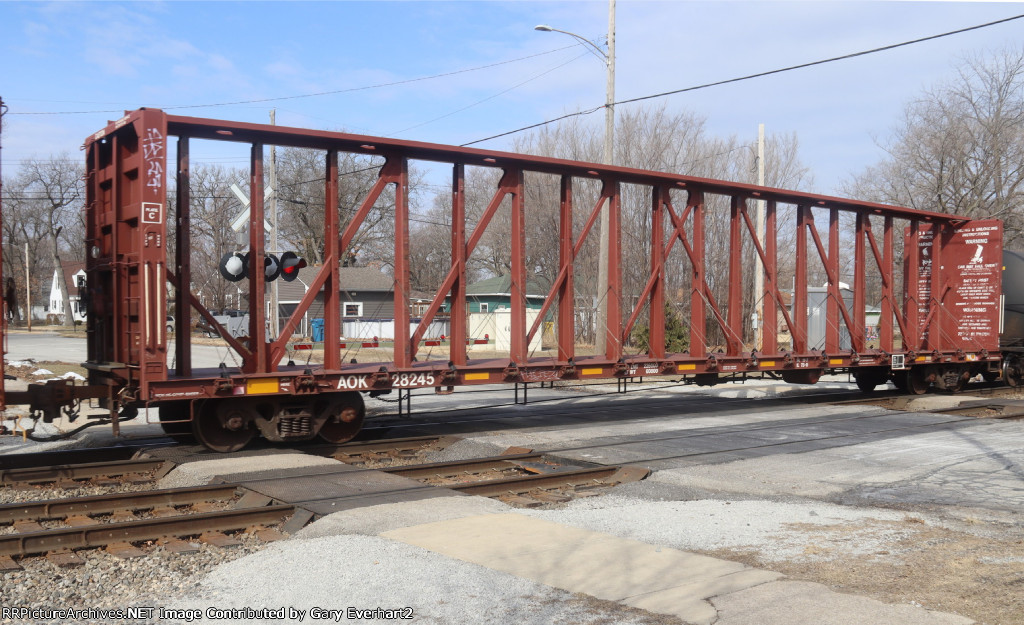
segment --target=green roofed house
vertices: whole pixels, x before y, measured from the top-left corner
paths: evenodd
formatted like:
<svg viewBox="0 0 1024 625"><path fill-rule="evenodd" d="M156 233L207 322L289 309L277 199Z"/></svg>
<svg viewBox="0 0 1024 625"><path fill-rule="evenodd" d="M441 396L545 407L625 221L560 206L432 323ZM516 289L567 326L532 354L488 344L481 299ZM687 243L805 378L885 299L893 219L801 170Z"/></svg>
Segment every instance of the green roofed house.
<svg viewBox="0 0 1024 625"><path fill-rule="evenodd" d="M467 286L466 293L470 313L486 313L501 309L511 309L511 276L506 274L477 282ZM534 276L527 279L526 294L527 309L541 309L550 288L547 284L547 280L540 276Z"/></svg>

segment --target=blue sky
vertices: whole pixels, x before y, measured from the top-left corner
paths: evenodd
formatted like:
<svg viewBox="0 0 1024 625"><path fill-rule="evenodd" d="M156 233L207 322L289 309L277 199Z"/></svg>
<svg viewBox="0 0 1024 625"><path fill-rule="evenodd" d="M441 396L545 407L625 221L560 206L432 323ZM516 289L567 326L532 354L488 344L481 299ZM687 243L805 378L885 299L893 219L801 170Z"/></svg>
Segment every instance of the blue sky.
<svg viewBox="0 0 1024 625"><path fill-rule="evenodd" d="M261 122L276 108L278 124L459 144L604 103L604 66L565 35L533 31L541 22L599 40L608 31L606 0L569 2L328 2L0 3L0 94L9 107L2 152L4 175L12 175L23 159L63 151L75 152L85 138L123 110L145 106L166 108L178 114ZM654 2L619 0L617 10L617 100L627 99L864 50L1024 13L1024 4L957 2ZM884 156L875 143L897 124L905 104L945 77L964 54L1023 44L1024 19L999 26L846 61L656 100L675 110L690 110L705 116L713 133L755 139L759 122L771 132L797 132L804 161L814 173L818 192L834 194L840 181ZM399 85L269 102L194 108L175 107L294 96L402 81L532 56L488 69ZM244 167L244 158L210 152L209 161ZM511 139L500 139L476 146L507 150ZM589 116L600 126L601 112ZM29 115L70 111L86 113Z"/></svg>

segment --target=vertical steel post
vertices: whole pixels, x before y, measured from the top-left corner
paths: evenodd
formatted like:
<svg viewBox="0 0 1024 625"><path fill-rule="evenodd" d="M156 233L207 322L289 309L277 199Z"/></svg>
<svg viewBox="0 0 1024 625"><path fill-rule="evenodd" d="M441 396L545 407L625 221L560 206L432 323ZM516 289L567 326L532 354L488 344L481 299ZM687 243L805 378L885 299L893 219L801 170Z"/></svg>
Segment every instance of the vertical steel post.
<svg viewBox="0 0 1024 625"><path fill-rule="evenodd" d="M942 264L943 252L947 229L944 224L934 223L930 227L933 234L931 249L931 284L928 305L928 315L931 319L928 330L927 339L927 349L941 351L946 343L945 336L946 315L942 305L944 280L945 271Z"/></svg>
<svg viewBox="0 0 1024 625"><path fill-rule="evenodd" d="M705 357L707 352L706 337L706 305L704 295L705 271L705 241L704 200L703 193L699 191L689 191L688 207L692 208L692 245L694 252L692 262L692 277L690 299L691 308L690 329L690 354L699 358Z"/></svg>
<svg viewBox="0 0 1024 625"><path fill-rule="evenodd" d="M856 218L856 235L854 257L853 311L852 311L854 326L851 330L852 346L853 350L859 353L865 350L866 302L866 270L867 266L866 247L867 226L868 215L858 211Z"/></svg>
<svg viewBox="0 0 1024 625"><path fill-rule="evenodd" d="M558 293L558 361L567 362L575 357L575 317L574 272L573 211L572 176L562 175L560 186L560 248L559 255L561 271L566 274Z"/></svg>
<svg viewBox="0 0 1024 625"><path fill-rule="evenodd" d="M395 197L394 314L394 363L396 367L406 368L411 366L413 350L411 348L410 335L409 290L410 292L409 229L408 164L407 158L395 156L399 169L396 182Z"/></svg>
<svg viewBox="0 0 1024 625"><path fill-rule="evenodd" d="M828 278L826 316L826 334L825 351L830 354L834 354L840 349L840 328L841 320L839 310L842 294L839 283L839 211L834 208L829 211L829 238L827 274Z"/></svg>
<svg viewBox="0 0 1024 625"><path fill-rule="evenodd" d="M103 171L103 165L97 165L97 175L90 178L94 187L93 202L87 202L87 219L98 236L104 235L100 224L105 220L118 222L110 231L109 244L101 254L98 265L103 265L101 274L87 277L93 284L110 293L110 306L103 321L109 329L106 341L99 345L97 354L88 353L89 361L133 363L130 345L134 332L129 323L128 281L126 263L119 262L123 241L131 241L130 230L121 222L122 214L124 163L119 156L121 149L121 135L115 134L108 139L110 146L110 162ZM107 198L103 198L102 183L108 180L110 184ZM103 161L98 149L96 161ZM102 181L99 174L101 170L104 175Z"/></svg>
<svg viewBox="0 0 1024 625"><path fill-rule="evenodd" d="M919 280L920 258L920 221L911 219L909 226L909 233L906 239L904 254L904 320L905 336L903 336L903 349L916 351L920 349L921 327L919 294L920 290Z"/></svg>
<svg viewBox="0 0 1024 625"><path fill-rule="evenodd" d="M276 370L276 363L270 363L269 351L266 339L265 282L264 200L263 143L254 143L251 147L249 237L249 338L252 361L246 361L243 370L248 373L264 373Z"/></svg>
<svg viewBox="0 0 1024 625"><path fill-rule="evenodd" d="M793 301L793 313L792 317L794 326L791 330L793 351L797 353L807 353L807 327L808 323L807 304L807 265L808 259L807 241L808 225L812 218L810 208L803 205L798 205L796 220L796 250Z"/></svg>
<svg viewBox="0 0 1024 625"><path fill-rule="evenodd" d="M465 166L461 163L455 163L453 169L451 228L452 262L456 267L457 276L451 290L450 321L450 361L457 366L464 366L467 361L467 342L468 338L467 323L466 289L467 285L466 272L467 265L466 248L465 191Z"/></svg>
<svg viewBox="0 0 1024 625"><path fill-rule="evenodd" d="M622 330L622 305L621 300L622 286L621 249L621 190L619 181L611 183L609 200L606 206L609 227L608 234L608 281L607 304L606 348L605 355L608 360L617 361L622 357L623 347L621 340Z"/></svg>
<svg viewBox="0 0 1024 625"><path fill-rule="evenodd" d="M895 292L893 218L887 215L884 220L883 245L883 261L881 271L883 280L879 335L879 347L889 353L894 351L894 290Z"/></svg>
<svg viewBox="0 0 1024 625"><path fill-rule="evenodd" d="M775 201L769 201L766 205L765 237L763 242L766 262L765 271L767 279L763 293L759 294L762 298L762 353L769 354L775 354L778 350L778 306L785 306L784 302L775 302L775 293L778 289L778 261L776 220L777 216L777 206Z"/></svg>
<svg viewBox="0 0 1024 625"><path fill-rule="evenodd" d="M190 324L191 310L191 278L190 263L191 253L190 224L190 182L189 137L179 137L177 152L176 240L175 259L175 274L179 283L175 292L175 366L177 376L190 376L192 372Z"/></svg>
<svg viewBox="0 0 1024 625"><path fill-rule="evenodd" d="M664 292L665 288L664 253L665 246L664 237L665 203L668 199L669 189L658 184L652 188L651 235L651 268L655 281L651 290L649 304L649 346L648 353L651 358L661 359L665 358L665 317L664 313L665 297Z"/></svg>
<svg viewBox="0 0 1024 625"><path fill-rule="evenodd" d="M738 196L732 196L730 206L729 253L727 321L728 330L727 334L732 335L727 338L727 354L732 356L739 355L743 348L742 338L743 334L743 274L742 267L744 259L743 255L741 231L742 219L741 210L745 210L745 200Z"/></svg>
<svg viewBox="0 0 1024 625"><path fill-rule="evenodd" d="M166 332L167 197L166 191L167 173L167 128L166 117L161 111L143 110L136 126L135 171L123 171L122 200L126 200L125 192L130 193L130 200L120 205L122 225L132 235L134 248L117 250L124 258L135 257L124 264L134 266L128 267L128 314L132 317L131 302L141 305L134 327L141 332L141 349L138 353L141 397L148 397L150 382L163 380L167 377ZM131 217L137 218L133 226Z"/></svg>
<svg viewBox="0 0 1024 625"><path fill-rule="evenodd" d="M330 370L340 369L341 364L340 340L341 334L341 290L339 265L342 261L338 235L340 221L338 196L339 192L338 150L331 150L326 153L325 171L324 242L323 257L331 264L327 268L328 274L323 286L324 296L324 368Z"/></svg>
<svg viewBox="0 0 1024 625"><path fill-rule="evenodd" d="M521 169L517 169L513 171L514 187L511 208L511 273L510 277L511 315L510 359L518 365L524 365L528 359L526 312L527 306L527 274L525 264L525 221L523 183L523 173Z"/></svg>
<svg viewBox="0 0 1024 625"><path fill-rule="evenodd" d="M6 349L7 319L7 309L12 303L6 301L5 297L7 293L6 284L4 283L2 262L0 262L0 303L0 313L3 317L0 321L0 371L4 368ZM5 384L4 378L0 374L0 412L6 408ZM0 137L2 137L3 118L6 113L7 109L0 97ZM0 165L0 232L2 232L2 186L2 165ZM2 236L0 236L0 258L2 258ZM2 140L0 140L0 155L2 155ZM29 277L26 273L26 282Z"/></svg>

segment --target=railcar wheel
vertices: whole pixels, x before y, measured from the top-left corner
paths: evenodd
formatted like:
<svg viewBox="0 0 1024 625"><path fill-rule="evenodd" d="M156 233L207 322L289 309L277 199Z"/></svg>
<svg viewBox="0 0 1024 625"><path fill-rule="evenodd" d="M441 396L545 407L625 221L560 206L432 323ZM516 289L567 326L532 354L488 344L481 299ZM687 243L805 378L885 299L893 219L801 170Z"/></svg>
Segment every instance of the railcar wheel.
<svg viewBox="0 0 1024 625"><path fill-rule="evenodd" d="M217 402L207 402L193 421L192 426L193 433L200 443L214 451L225 453L237 451L243 448L249 443L256 433L252 427L253 409L236 400L222 400Z"/></svg>
<svg viewBox="0 0 1024 625"><path fill-rule="evenodd" d="M346 392L328 400L320 411L320 415L326 415L327 419L320 429L318 434L320 438L329 443L335 444L347 442L356 436L361 429L365 415L365 407L361 394L357 392Z"/></svg>
<svg viewBox="0 0 1024 625"><path fill-rule="evenodd" d="M169 435L176 438L188 438L192 436L192 423L189 421L190 415L189 403L185 402L161 405L158 410L160 425L164 432Z"/></svg>
<svg viewBox="0 0 1024 625"><path fill-rule="evenodd" d="M1005 359L1002 366L1002 375L1005 383L1012 388L1019 388L1024 382L1024 372L1021 361L1017 356Z"/></svg>

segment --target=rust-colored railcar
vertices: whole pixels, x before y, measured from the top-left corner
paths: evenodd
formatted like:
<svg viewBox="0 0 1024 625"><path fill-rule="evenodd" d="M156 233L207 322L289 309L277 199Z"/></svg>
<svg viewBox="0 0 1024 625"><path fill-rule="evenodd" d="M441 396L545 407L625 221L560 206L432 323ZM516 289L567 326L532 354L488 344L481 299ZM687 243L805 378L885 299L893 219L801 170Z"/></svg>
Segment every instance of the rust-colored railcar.
<svg viewBox="0 0 1024 625"><path fill-rule="evenodd" d="M796 383L815 383L823 373L850 371L865 391L888 381L917 394L931 386L956 390L974 375L1003 376L1016 385L1020 377L1016 352L1000 351L1002 227L998 220L972 221L952 215L708 179L502 152L312 130L176 116L152 108L128 112L87 139L86 264L88 291L88 382L80 387L56 382L0 395L0 404L28 404L36 415L51 420L62 406L93 397L109 410L114 427L143 408L157 408L166 430L192 430L209 448L225 451L241 448L256 434L281 442L320 436L330 441L346 441L360 430L364 412L362 394L414 388L678 375L706 385L734 376L772 376ZM236 141L250 146L249 288L249 339L243 341L220 329L241 366L204 369L192 367L189 318L193 309L213 328L219 323L190 290L190 141ZM340 349L326 348L322 366L281 365L300 320L322 290L325 346L342 343L339 264L371 209L389 185L394 195L394 348L390 363L343 363ZM323 266L303 274L309 289L276 338L266 339L266 302L262 279L264 251L264 146L304 147L322 152L325 206ZM466 344L472 342L464 315L451 315L447 359L417 359L426 329L448 299L451 311L466 311L466 263L502 203L511 205L511 297L509 357L470 360ZM451 165L451 265L416 328L410 328L409 163L413 160ZM560 240L558 273L534 322L528 324L525 267L526 177L538 173L560 182ZM577 354L574 278L576 260L602 208L609 212L607 310L604 354ZM623 185L642 188L649 198L649 274L639 297L623 302L621 217ZM681 253L689 272L689 349L681 354L665 351L666 258ZM376 183L342 224L338 208L339 153L383 157ZM744 342L743 278L752 254L763 271L764 293L755 293L763 336L759 351ZM501 179L480 219L470 228L466 221L466 167L498 168ZM809 268L824 269L824 329L820 346L808 343ZM710 244L730 249L726 300L718 302L709 283L705 252ZM597 180L601 190L583 225L573 223L574 184ZM531 357L529 346L547 315L552 315L557 347L549 357ZM795 260L790 284L780 285L778 232L790 232ZM716 205L728 212L728 239L708 242L704 224ZM640 315L651 330L648 353L631 354L624 348ZM877 283L877 337L870 347L865 318L869 277ZM766 235L758 240L751 203L765 201ZM852 298L844 296L840 276L841 259L852 266ZM708 345L711 324L719 326L722 345ZM176 176L176 199L167 202L169 172ZM176 332L170 345L166 325L168 311L173 314ZM852 225L852 233L840 238L840 219ZM792 337L783 348L776 339L781 329Z"/></svg>

